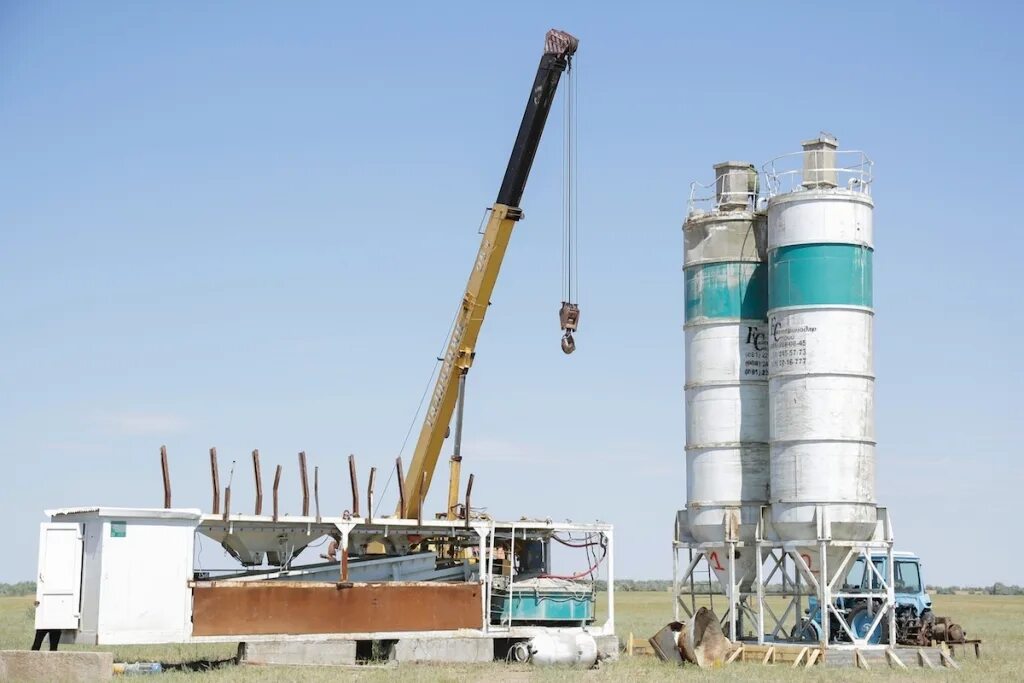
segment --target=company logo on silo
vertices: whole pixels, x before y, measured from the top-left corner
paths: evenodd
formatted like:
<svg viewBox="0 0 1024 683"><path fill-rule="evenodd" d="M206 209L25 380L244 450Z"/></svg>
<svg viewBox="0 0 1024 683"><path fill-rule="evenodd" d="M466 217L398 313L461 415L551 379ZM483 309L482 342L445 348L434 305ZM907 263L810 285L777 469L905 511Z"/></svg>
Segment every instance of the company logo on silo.
<svg viewBox="0 0 1024 683"><path fill-rule="evenodd" d="M759 326L748 326L748 332L746 340L746 344L754 349L745 351L743 362L743 377L766 377L768 373L768 341L765 333Z"/></svg>
<svg viewBox="0 0 1024 683"><path fill-rule="evenodd" d="M769 320L770 334L770 363L773 373L789 368L807 365L807 355L808 337L814 335L818 327L806 325L791 326L780 321L774 316Z"/></svg>
<svg viewBox="0 0 1024 683"><path fill-rule="evenodd" d="M748 326L748 334L746 342L748 344L753 344L754 348L759 351L767 347L767 341L765 333L755 326Z"/></svg>

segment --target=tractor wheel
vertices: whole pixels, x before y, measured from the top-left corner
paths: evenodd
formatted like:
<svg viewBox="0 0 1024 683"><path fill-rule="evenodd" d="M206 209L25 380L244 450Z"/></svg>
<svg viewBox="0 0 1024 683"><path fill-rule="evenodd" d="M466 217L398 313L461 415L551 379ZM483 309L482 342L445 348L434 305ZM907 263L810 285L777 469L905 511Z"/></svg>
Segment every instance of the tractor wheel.
<svg viewBox="0 0 1024 683"><path fill-rule="evenodd" d="M878 607L871 611L868 610L868 605L864 604L854 608L847 618L848 625L855 635L859 638L865 638L877 614ZM876 644L888 641L887 633L888 631L888 620L883 617L883 619L867 641L870 644Z"/></svg>
<svg viewBox="0 0 1024 683"><path fill-rule="evenodd" d="M807 619L795 625L790 633L790 641L809 643L819 643L821 640L821 627L819 623L812 619Z"/></svg>

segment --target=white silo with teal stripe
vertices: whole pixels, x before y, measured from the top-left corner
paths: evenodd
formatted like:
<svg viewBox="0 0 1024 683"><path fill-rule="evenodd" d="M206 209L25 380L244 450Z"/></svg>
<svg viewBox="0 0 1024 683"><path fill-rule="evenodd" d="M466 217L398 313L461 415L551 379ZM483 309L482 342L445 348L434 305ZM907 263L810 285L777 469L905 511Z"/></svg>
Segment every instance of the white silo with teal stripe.
<svg viewBox="0 0 1024 683"><path fill-rule="evenodd" d="M824 136L804 143L799 170L780 170L776 161L765 168L771 195L768 203L770 472L770 493L773 530L781 541L811 541L801 552L813 573L819 574L822 557L813 543L829 533L833 541L864 541L870 539L876 527L872 268L873 248L870 162L860 153L838 152L835 140ZM829 550L827 574L833 574L845 549Z"/></svg>
<svg viewBox="0 0 1024 683"><path fill-rule="evenodd" d="M684 224L686 456L687 496L686 525L696 543L723 543L722 551L708 550L709 564L718 574L723 586L727 586L725 540L753 543L759 511L768 501L768 351L765 325L767 309L767 275L765 262L765 215L755 213L757 174L753 165L743 162L725 162L715 166L716 184L703 198L691 193L690 207ZM742 590L747 590L756 573L753 548L737 554L735 579Z"/></svg>

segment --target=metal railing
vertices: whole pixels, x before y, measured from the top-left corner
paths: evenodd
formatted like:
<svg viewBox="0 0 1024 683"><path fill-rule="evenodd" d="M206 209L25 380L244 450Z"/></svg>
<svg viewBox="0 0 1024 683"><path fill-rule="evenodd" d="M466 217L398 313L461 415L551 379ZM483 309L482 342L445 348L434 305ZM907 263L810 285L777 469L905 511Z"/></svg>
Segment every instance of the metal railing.
<svg viewBox="0 0 1024 683"><path fill-rule="evenodd" d="M762 173L769 198L784 193L826 187L870 195L874 162L863 152L858 150L806 150L786 154L773 159L762 165Z"/></svg>
<svg viewBox="0 0 1024 683"><path fill-rule="evenodd" d="M718 187L720 181L717 179L707 184L696 181L691 181L686 213L687 217L695 217L719 210L720 204L727 204L736 207L742 204L747 211L753 211L757 200L756 194L749 191L719 192ZM740 208L733 208L732 210L745 210Z"/></svg>

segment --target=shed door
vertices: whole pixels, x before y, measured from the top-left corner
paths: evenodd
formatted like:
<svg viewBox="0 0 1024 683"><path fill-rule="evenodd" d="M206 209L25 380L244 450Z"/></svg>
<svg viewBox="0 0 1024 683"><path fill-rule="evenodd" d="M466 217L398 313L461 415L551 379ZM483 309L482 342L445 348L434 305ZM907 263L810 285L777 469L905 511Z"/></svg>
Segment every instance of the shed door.
<svg viewBox="0 0 1024 683"><path fill-rule="evenodd" d="M83 542L81 526L75 523L45 523L40 525L40 538L36 603L36 629L77 629L79 625Z"/></svg>

